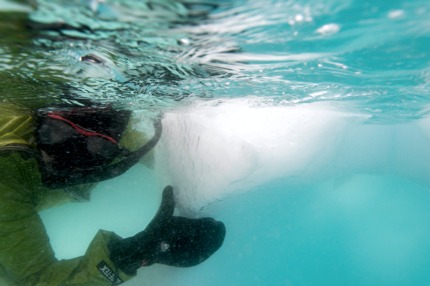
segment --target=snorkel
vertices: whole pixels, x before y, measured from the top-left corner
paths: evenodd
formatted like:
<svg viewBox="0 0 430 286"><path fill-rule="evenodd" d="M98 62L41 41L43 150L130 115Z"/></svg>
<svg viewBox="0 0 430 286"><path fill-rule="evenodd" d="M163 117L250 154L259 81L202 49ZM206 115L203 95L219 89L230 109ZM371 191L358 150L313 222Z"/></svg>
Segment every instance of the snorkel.
<svg viewBox="0 0 430 286"><path fill-rule="evenodd" d="M36 143L41 152L39 163L42 184L53 189L67 187L80 184L95 183L113 178L122 174L134 165L154 147L160 139L162 131L161 116L153 120L154 134L152 138L135 151L130 151L120 147L118 143L127 127L131 112L123 110L119 111L108 107L92 107L58 111L50 109L42 109L37 111L36 138ZM78 121L82 118L86 125L94 125L89 128ZM103 129L107 131L98 131Z"/></svg>

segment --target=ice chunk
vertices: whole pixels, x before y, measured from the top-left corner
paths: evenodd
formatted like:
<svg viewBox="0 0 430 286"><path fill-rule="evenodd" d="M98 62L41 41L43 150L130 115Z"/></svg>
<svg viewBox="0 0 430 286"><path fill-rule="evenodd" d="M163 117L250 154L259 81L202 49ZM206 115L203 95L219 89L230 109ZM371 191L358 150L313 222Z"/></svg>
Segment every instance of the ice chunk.
<svg viewBox="0 0 430 286"><path fill-rule="evenodd" d="M327 104L312 104L292 106L275 106L257 107L255 101L247 99L232 99L221 102L198 102L189 107L166 113L163 122L163 134L156 153L157 168L166 184L173 184L176 188L178 204L187 211L197 211L202 207L231 193L246 190L272 180L286 176L293 177L306 173L313 174L331 155L335 151L339 135L346 126L347 118L354 117L350 114L339 111Z"/></svg>

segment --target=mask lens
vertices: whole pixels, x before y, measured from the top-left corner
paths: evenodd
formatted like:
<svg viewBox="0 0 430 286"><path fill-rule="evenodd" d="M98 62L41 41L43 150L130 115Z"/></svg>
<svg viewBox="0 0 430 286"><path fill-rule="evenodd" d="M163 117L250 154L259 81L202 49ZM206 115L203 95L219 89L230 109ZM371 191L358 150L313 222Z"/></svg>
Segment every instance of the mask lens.
<svg viewBox="0 0 430 286"><path fill-rule="evenodd" d="M46 145L56 144L64 142L72 137L78 133L70 126L66 123L59 121L52 120L48 120L37 130L38 138L40 143Z"/></svg>
<svg viewBox="0 0 430 286"><path fill-rule="evenodd" d="M103 156L101 157L108 158L112 158L118 155L119 149L118 145L111 142L103 138L96 136L92 136L86 138L87 148L88 152L94 155Z"/></svg>
<svg viewBox="0 0 430 286"><path fill-rule="evenodd" d="M37 130L39 147L53 159L52 165L62 169L89 168L102 165L111 161L120 153L120 149L115 140L110 137L81 127L61 117L55 118L51 117L46 119Z"/></svg>

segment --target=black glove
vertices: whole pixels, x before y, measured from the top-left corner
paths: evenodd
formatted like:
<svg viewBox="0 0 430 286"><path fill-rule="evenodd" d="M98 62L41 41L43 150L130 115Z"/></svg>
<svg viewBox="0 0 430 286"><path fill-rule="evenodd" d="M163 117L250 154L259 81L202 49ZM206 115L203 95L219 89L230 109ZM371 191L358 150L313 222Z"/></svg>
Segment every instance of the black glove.
<svg viewBox="0 0 430 286"><path fill-rule="evenodd" d="M172 186L167 186L163 192L161 205L157 213L145 230L132 237L124 239L113 240L108 246L110 253L110 258L117 267L129 275L135 275L138 268L142 266L148 266L152 264L157 263L181 267L188 267L196 265L204 261L220 248L224 240L226 231L223 223L210 218L191 219L183 217L173 216L175 205Z"/></svg>

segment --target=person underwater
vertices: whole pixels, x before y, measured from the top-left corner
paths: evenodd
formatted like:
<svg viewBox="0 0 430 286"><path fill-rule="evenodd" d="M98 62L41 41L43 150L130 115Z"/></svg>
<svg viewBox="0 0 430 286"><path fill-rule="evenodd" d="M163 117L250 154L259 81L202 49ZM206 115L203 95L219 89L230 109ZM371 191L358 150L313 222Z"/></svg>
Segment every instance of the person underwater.
<svg viewBox="0 0 430 286"><path fill-rule="evenodd" d="M10 285L119 285L135 276L138 268L156 263L180 267L190 267L203 262L222 246L226 232L224 224L211 218L192 219L173 215L175 204L173 188L168 185L163 191L161 204L157 213L146 229L132 237L122 238L111 231L99 230L93 239L84 255L73 259L57 260L38 212L52 201L86 199L95 183L113 178L122 174L134 165L156 145L162 133L161 118L154 121L155 134L148 142L133 150L127 147L132 111L116 109L110 106L100 106L53 108L45 108L34 111L11 104L1 104L0 110L0 277Z"/></svg>

